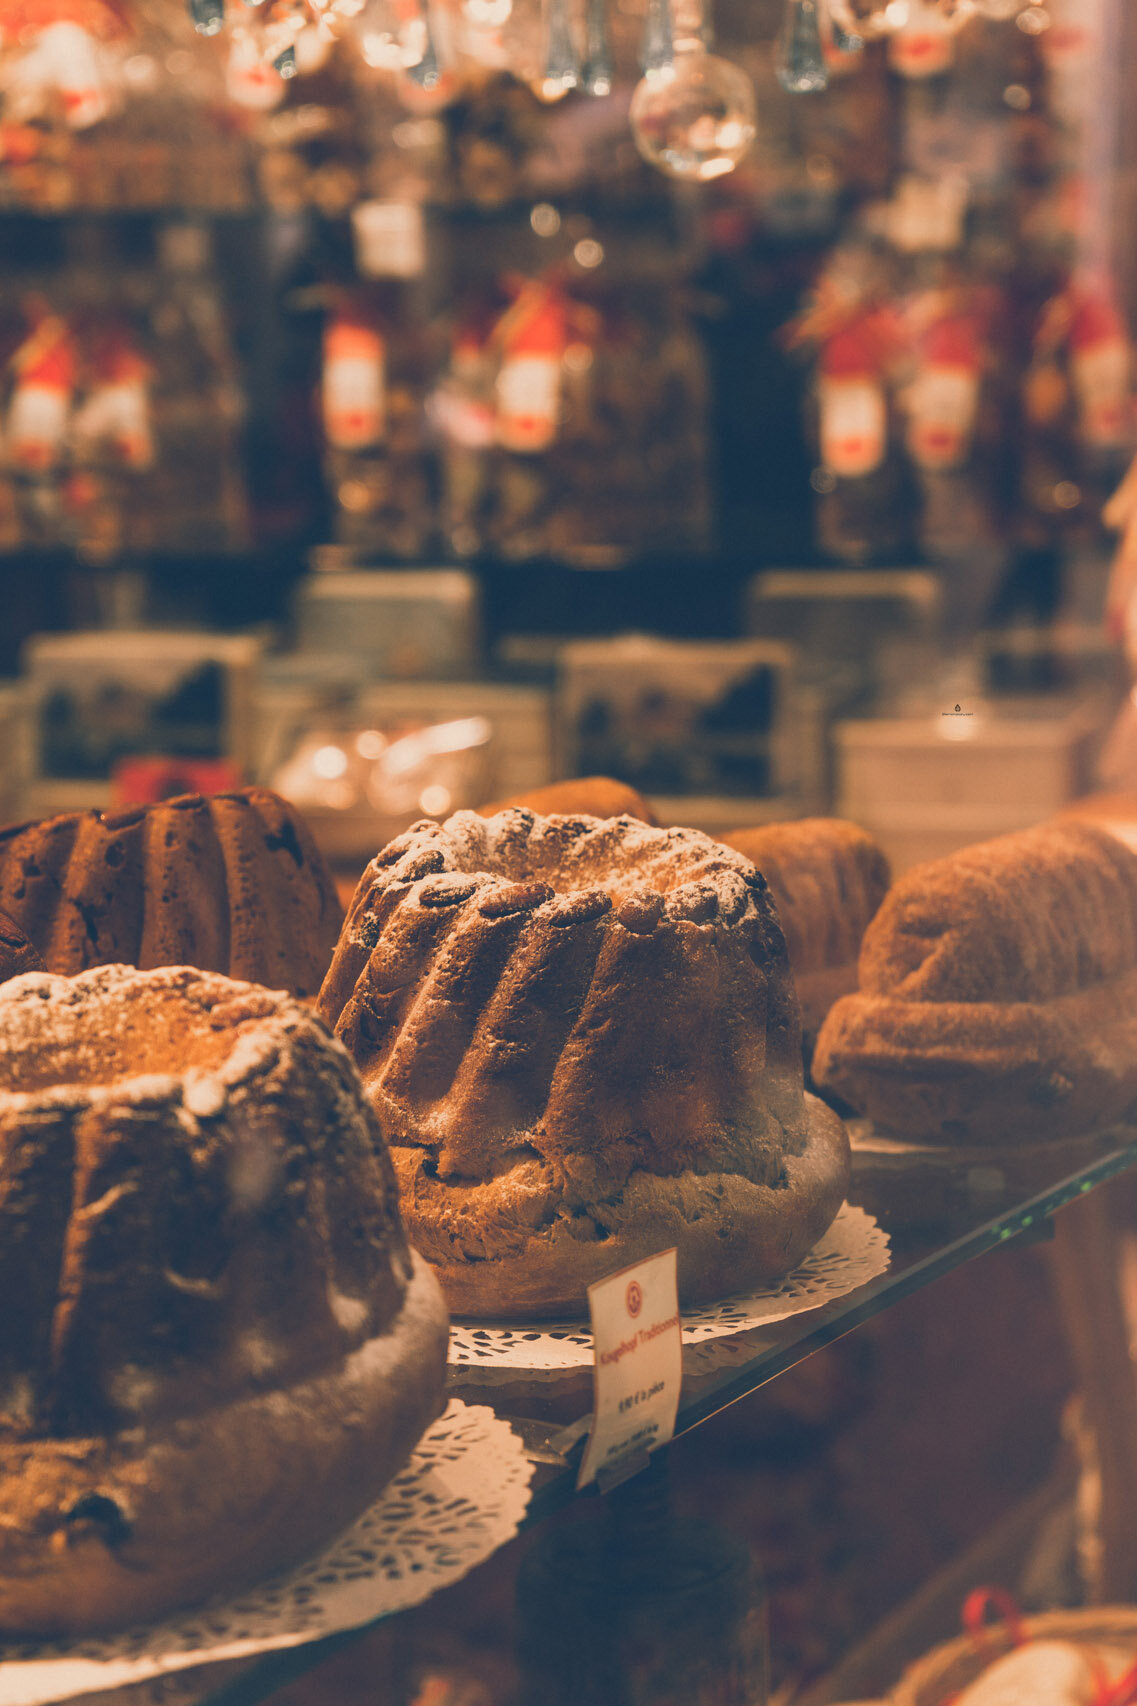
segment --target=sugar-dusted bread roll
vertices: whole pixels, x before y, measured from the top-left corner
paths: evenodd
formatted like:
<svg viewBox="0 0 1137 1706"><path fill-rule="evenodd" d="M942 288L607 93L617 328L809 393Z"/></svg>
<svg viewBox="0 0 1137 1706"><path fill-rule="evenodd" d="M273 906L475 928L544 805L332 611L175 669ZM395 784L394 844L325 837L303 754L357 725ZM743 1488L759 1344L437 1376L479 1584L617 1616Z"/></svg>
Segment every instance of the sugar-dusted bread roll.
<svg viewBox="0 0 1137 1706"><path fill-rule="evenodd" d="M859 990L836 1003L822 1028L812 1066L816 1080L901 1137L930 1142L988 1144L1048 1141L1091 1132L1137 1111L1137 857L1109 833L1075 820L1056 820L911 869L894 885L865 935L859 966Z"/></svg>
<svg viewBox="0 0 1137 1706"><path fill-rule="evenodd" d="M864 933L889 889L890 873L887 857L871 835L857 826L839 819L813 818L733 831L723 839L750 859L766 877L777 909L802 1010L803 1041L808 1060L821 1025L834 1001L857 987L857 962Z"/></svg>
<svg viewBox="0 0 1137 1706"><path fill-rule="evenodd" d="M563 781L515 795L501 801L479 807L479 815L489 818L508 808L524 808L540 814L583 815L601 818L629 816L653 826L659 821L647 800L629 785L609 777L594 776Z"/></svg>

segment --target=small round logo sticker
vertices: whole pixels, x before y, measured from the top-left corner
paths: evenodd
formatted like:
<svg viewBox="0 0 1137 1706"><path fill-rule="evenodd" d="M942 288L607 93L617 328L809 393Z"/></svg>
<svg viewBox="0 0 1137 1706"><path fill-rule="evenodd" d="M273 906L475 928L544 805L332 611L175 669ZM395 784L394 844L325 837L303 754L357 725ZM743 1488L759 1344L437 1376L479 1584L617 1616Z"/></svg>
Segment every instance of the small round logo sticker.
<svg viewBox="0 0 1137 1706"><path fill-rule="evenodd" d="M641 1286L634 1280L628 1283L626 1294L626 1305L629 1316L635 1318L640 1313L643 1303L643 1296Z"/></svg>

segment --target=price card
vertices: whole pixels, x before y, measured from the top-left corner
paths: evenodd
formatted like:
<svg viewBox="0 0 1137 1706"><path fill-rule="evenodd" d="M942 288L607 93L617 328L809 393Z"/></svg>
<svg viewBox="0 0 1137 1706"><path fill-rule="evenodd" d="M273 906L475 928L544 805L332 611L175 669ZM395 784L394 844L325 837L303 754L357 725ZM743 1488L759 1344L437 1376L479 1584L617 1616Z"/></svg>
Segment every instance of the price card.
<svg viewBox="0 0 1137 1706"><path fill-rule="evenodd" d="M594 1411L591 1430L578 1476L578 1489L599 1477L602 1483L625 1463L667 1442L673 1435L682 1377L682 1341L677 1295L676 1250L670 1249L592 1284L588 1290L594 1345Z"/></svg>

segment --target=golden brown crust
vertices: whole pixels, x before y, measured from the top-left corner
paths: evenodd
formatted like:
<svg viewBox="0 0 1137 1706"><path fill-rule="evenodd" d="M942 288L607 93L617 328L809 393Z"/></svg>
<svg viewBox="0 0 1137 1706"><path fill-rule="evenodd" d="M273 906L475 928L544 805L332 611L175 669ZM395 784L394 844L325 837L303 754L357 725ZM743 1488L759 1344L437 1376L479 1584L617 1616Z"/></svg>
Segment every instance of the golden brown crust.
<svg viewBox="0 0 1137 1706"><path fill-rule="evenodd" d="M866 934L860 962L860 990L838 1002L824 1024L814 1059L814 1077L886 1128L913 1140L970 1143L1045 1141L1078 1134L1125 1117L1137 1099L1137 858L1111 835L1085 824L1062 820L986 843L910 871L895 885Z"/></svg>
<svg viewBox="0 0 1137 1706"><path fill-rule="evenodd" d="M610 777L594 776L562 781L524 792L478 808L479 816L490 817L505 809L522 808L541 814L586 815L602 818L630 816L655 827L659 821L645 797L629 785Z"/></svg>
<svg viewBox="0 0 1137 1706"><path fill-rule="evenodd" d="M772 1250L792 1264L806 1230L815 1239L814 1197L797 1189L795 1162L812 1153L829 1166L828 1215L835 1213L845 1186L844 1157L814 1143L820 1115L807 1112L802 1085L799 1018L783 941L765 881L741 855L691 830L657 830L629 818L547 817L515 809L485 821L470 813L416 827L381 852L362 880L318 1006L356 1061L379 1122L401 1161L411 1214L430 1260L466 1264L466 1278L447 1282L466 1313L562 1313L582 1307L583 1285L639 1247L628 1204L642 1220L643 1240L679 1239L685 1283L736 1290L768 1278ZM696 1179L730 1179L728 1220L715 1235L730 1261L707 1249L716 1216ZM608 1215L627 1230L605 1243L594 1229ZM750 1221L747 1237L728 1230Z"/></svg>
<svg viewBox="0 0 1137 1706"><path fill-rule="evenodd" d="M313 997L330 961L343 917L332 878L302 818L287 802L266 789L253 787L213 796L192 795L116 813L92 811L69 814L0 832L0 905L35 945L50 971L69 976L101 964L124 963L147 969L167 965L189 965Z"/></svg>
<svg viewBox="0 0 1137 1706"><path fill-rule="evenodd" d="M337 1366L282 1389L258 1393L192 1417L99 1438L30 1439L0 1435L0 1634L68 1637L159 1617L173 1608L242 1587L301 1560L355 1519L405 1463L419 1437L441 1409L448 1329L441 1293L428 1268L415 1258L415 1270L397 1315L384 1333L366 1341Z"/></svg>
<svg viewBox="0 0 1137 1706"><path fill-rule="evenodd" d="M835 999L857 987L857 962L864 933L889 889L890 873L887 858L875 839L860 827L840 819L812 818L732 831L724 840L747 856L767 878L778 911L801 1006L806 1053L810 1055L823 1019Z"/></svg>
<svg viewBox="0 0 1137 1706"><path fill-rule="evenodd" d="M329 1537L375 1495L442 1404L447 1319L437 1285L411 1254L398 1214L391 1161L347 1055L306 1007L286 994L188 968L102 966L70 978L34 972L0 986L0 1295L21 1305L0 1310L0 1632L70 1633L127 1623L254 1579Z"/></svg>
<svg viewBox="0 0 1137 1706"><path fill-rule="evenodd" d="M287 1385L331 1366L394 1316L410 1269L390 1162L349 1060L308 1009L286 995L187 968L100 967L71 979L33 973L0 985L0 1297L21 1297L19 1310L0 1310L0 1429L39 1437L102 1434L236 1401L250 1390Z"/></svg>
<svg viewBox="0 0 1137 1706"><path fill-rule="evenodd" d="M847 1192L850 1144L843 1123L824 1103L807 1096L807 1128L801 1154L786 1154L782 1173L775 1183L758 1183L732 1171L632 1172L612 1197L582 1201L588 1170L571 1180L528 1159L486 1183L445 1182L432 1173L428 1151L397 1147L392 1150L408 1234L436 1271L453 1314L534 1319L578 1317L587 1312L587 1287L596 1279L672 1246L677 1247L679 1295L682 1305L702 1303L778 1279L797 1266L832 1222Z"/></svg>
<svg viewBox="0 0 1137 1706"><path fill-rule="evenodd" d="M33 971L42 971L46 969L37 950L22 930L6 913L0 912L0 982Z"/></svg>

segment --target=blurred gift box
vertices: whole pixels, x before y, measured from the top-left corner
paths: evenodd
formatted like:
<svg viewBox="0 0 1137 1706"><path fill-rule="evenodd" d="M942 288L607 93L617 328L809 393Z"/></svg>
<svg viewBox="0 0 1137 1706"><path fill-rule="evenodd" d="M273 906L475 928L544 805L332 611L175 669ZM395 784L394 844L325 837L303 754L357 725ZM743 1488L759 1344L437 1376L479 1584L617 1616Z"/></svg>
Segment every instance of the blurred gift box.
<svg viewBox="0 0 1137 1706"><path fill-rule="evenodd" d="M474 577L459 570L384 570L339 568L315 573L299 585L294 606L297 648L360 661L372 678L387 680L427 679L433 681L465 678L476 673L480 656L478 588Z"/></svg>
<svg viewBox="0 0 1137 1706"><path fill-rule="evenodd" d="M188 760L225 761L231 773L243 778L252 771L254 755L253 703L262 642L257 637L174 630L105 631L35 635L24 646L23 659L31 715L32 773L24 808L29 817L111 803L114 771L124 760L145 757L178 764Z"/></svg>
<svg viewBox="0 0 1137 1706"><path fill-rule="evenodd" d="M798 740L794 648L778 641L688 641L629 635L612 639L569 642L560 652L557 717L560 770L566 775L604 774L617 777L658 800L725 797L760 799L797 797L803 771Z"/></svg>

